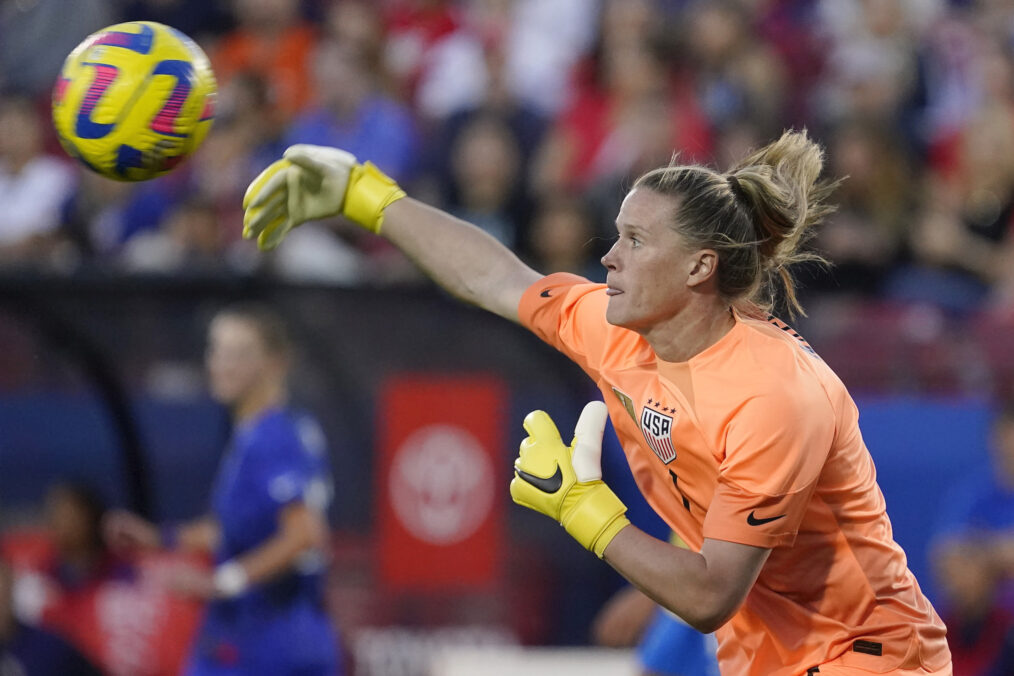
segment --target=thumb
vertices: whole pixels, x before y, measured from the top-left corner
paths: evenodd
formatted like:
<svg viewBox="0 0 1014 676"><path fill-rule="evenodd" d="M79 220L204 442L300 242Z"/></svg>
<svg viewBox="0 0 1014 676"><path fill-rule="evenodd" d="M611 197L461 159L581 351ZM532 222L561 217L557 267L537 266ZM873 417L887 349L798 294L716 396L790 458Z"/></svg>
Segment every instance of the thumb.
<svg viewBox="0 0 1014 676"><path fill-rule="evenodd" d="M581 482L586 482L601 479L601 457L602 441L608 413L606 405L600 401L594 401L587 404L582 411L575 428L575 435L572 444L574 448L572 460L577 480Z"/></svg>
<svg viewBox="0 0 1014 676"><path fill-rule="evenodd" d="M523 422L524 428L533 440L541 444L551 442L558 442L562 447L563 443L558 430L554 422L546 412L539 410L528 413Z"/></svg>

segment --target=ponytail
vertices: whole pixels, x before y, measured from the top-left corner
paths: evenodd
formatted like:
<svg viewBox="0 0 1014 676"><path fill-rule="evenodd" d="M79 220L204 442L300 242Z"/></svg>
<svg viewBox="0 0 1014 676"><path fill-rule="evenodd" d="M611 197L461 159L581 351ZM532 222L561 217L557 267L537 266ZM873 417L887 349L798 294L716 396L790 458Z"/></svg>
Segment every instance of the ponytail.
<svg viewBox="0 0 1014 676"><path fill-rule="evenodd" d="M807 137L806 132L784 132L778 140L754 152L727 173L727 178L749 213L758 237L757 243L765 286L770 287L777 277L791 313L805 313L797 300L795 284L788 266L805 261L827 262L818 254L801 250L802 246L813 237L815 225L835 209L824 202L838 183L819 182L824 157L821 148Z"/></svg>

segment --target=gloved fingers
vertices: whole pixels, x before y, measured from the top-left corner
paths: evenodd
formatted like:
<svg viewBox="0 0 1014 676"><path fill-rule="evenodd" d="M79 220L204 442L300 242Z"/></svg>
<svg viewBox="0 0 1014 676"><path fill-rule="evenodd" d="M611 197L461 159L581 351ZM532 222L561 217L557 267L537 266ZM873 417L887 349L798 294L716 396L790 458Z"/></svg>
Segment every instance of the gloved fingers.
<svg viewBox="0 0 1014 676"><path fill-rule="evenodd" d="M322 175L337 169L346 169L356 163L356 157L351 153L335 148L306 144L296 144L286 149L283 156L288 161L314 174Z"/></svg>
<svg viewBox="0 0 1014 676"><path fill-rule="evenodd" d="M555 424L548 414L540 409L529 413L525 418L523 422L524 429L528 432L529 436L533 441L541 444L546 443L558 442L562 445L562 439Z"/></svg>
<svg viewBox="0 0 1014 676"><path fill-rule="evenodd" d="M285 191L276 191L270 199L265 201L264 205L261 207L264 212L274 212L280 210L288 210L289 198Z"/></svg>
<svg viewBox="0 0 1014 676"><path fill-rule="evenodd" d="M608 410L605 404L599 400L587 403L580 415L575 427L575 434L572 442L573 452L572 460L577 480L583 482L601 479L601 455L603 434L608 416Z"/></svg>
<svg viewBox="0 0 1014 676"><path fill-rule="evenodd" d="M522 470L532 472L532 465L540 464L537 451L539 444L530 435L521 442L518 456L515 460L515 470Z"/></svg>
<svg viewBox="0 0 1014 676"><path fill-rule="evenodd" d="M274 220L287 209L287 197L285 191L276 191L262 206L248 208L244 214L244 224L243 235L248 238L257 235L262 231L265 224Z"/></svg>
<svg viewBox="0 0 1014 676"><path fill-rule="evenodd" d="M540 502L544 502L544 494L519 476L516 472L512 479L509 487L512 500L517 504L542 513L546 514L546 507L540 507Z"/></svg>
<svg viewBox="0 0 1014 676"><path fill-rule="evenodd" d="M285 187L287 183L284 170L292 164L284 159L273 163L261 172L248 187L245 193L242 206L246 209L259 206L268 199L278 190Z"/></svg>
<svg viewBox="0 0 1014 676"><path fill-rule="evenodd" d="M515 473L522 480L534 486L546 494L556 493L564 485L567 476L572 474L567 463L562 463L554 456L543 454L533 454L527 457L523 454L516 462L514 468Z"/></svg>
<svg viewBox="0 0 1014 676"><path fill-rule="evenodd" d="M274 205L269 209L261 209L248 211L244 218L244 223L243 236L246 238L258 238L270 224L287 217L287 210L284 203Z"/></svg>
<svg viewBox="0 0 1014 676"><path fill-rule="evenodd" d="M524 494L527 490L527 485L522 478L515 473L513 478L510 481L510 498L519 505L522 505L529 508L532 507L525 500Z"/></svg>
<svg viewBox="0 0 1014 676"><path fill-rule="evenodd" d="M533 509L537 508L526 498L527 493L532 490L531 486L524 481L515 473L510 483L510 494L513 501L518 504Z"/></svg>
<svg viewBox="0 0 1014 676"><path fill-rule="evenodd" d="M287 216L283 215L268 223L259 236L257 241L258 247L262 250L270 250L274 248L279 244L291 227Z"/></svg>

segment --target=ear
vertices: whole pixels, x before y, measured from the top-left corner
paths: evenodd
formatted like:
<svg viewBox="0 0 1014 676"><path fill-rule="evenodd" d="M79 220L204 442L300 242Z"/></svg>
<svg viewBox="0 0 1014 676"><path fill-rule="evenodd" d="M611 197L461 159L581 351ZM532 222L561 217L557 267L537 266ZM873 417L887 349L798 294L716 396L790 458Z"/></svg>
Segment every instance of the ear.
<svg viewBox="0 0 1014 676"><path fill-rule="evenodd" d="M718 264L718 255L714 250L708 249L703 249L698 251L691 257L690 264L690 269L687 281L687 285L693 287L701 285L716 276Z"/></svg>

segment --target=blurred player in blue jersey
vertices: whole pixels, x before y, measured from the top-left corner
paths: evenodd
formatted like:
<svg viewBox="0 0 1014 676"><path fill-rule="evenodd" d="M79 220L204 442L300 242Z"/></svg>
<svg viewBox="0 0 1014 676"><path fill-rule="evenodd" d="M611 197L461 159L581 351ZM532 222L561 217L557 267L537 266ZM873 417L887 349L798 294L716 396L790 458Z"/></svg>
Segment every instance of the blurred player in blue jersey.
<svg viewBox="0 0 1014 676"><path fill-rule="evenodd" d="M180 526L159 528L136 515L120 511L108 516L105 532L112 545L122 548L174 547L189 551L211 551L215 558L214 572L191 571L177 575L171 582L178 591L210 600L186 670L188 676L239 676L269 674L273 676L331 676L341 672L335 631L323 607L323 579L328 528L325 513L332 493L323 436L315 423L286 409L290 346L283 323L272 311L252 304L223 309L211 322L206 359L212 395L232 411L235 427L213 487L212 514Z"/></svg>
<svg viewBox="0 0 1014 676"><path fill-rule="evenodd" d="M702 634L687 624L677 616L660 607L656 607L651 622L646 629L637 647L637 655L644 674L654 676L719 676L716 654L717 650L717 642L713 634Z"/></svg>

